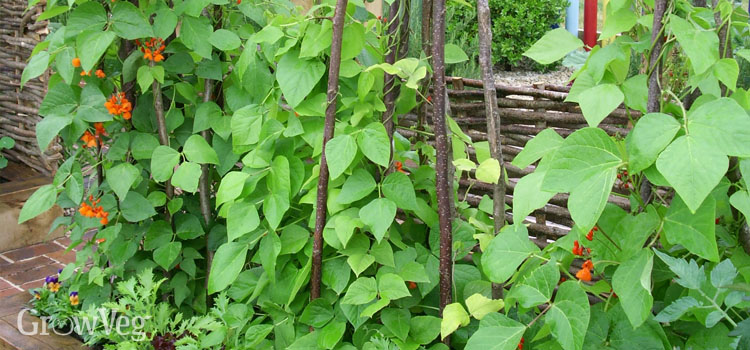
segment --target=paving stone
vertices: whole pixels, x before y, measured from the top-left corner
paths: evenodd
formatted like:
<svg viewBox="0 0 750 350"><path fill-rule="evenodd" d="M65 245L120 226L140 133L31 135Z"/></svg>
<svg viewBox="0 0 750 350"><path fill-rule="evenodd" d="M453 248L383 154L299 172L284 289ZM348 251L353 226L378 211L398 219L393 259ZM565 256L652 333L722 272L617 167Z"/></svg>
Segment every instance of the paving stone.
<svg viewBox="0 0 750 350"><path fill-rule="evenodd" d="M61 237L55 240L54 242L61 244L63 247L67 248L72 242L69 237L65 236L63 237Z"/></svg>
<svg viewBox="0 0 750 350"><path fill-rule="evenodd" d="M63 264L65 264L72 263L76 261L76 252L71 250L66 252L65 250L61 250L61 251L52 252L52 253L45 254L45 256Z"/></svg>
<svg viewBox="0 0 750 350"><path fill-rule="evenodd" d="M40 266L48 265L54 263L54 261L46 257L42 256L38 256L33 258L13 263L6 266L0 269L0 277L6 278L13 275L21 273L36 268Z"/></svg>
<svg viewBox="0 0 750 350"><path fill-rule="evenodd" d="M10 282L18 285L22 285L25 283L42 279L46 278L48 276L56 274L58 270L64 267L63 265L56 263L45 265L30 270L27 270L22 273L18 273L7 277Z"/></svg>
<svg viewBox="0 0 750 350"><path fill-rule="evenodd" d="M15 295L20 293L23 292L13 286L12 288L11 288L0 290L0 298L3 298Z"/></svg>
<svg viewBox="0 0 750 350"><path fill-rule="evenodd" d="M51 242L46 242L48 243L43 243L25 247L3 253L4 256L14 261L19 261L28 259L45 254L57 251L63 250L63 248L58 245Z"/></svg>
<svg viewBox="0 0 750 350"><path fill-rule="evenodd" d="M25 291L31 289L37 288L41 288L44 284L45 283L45 279L40 279L38 280L24 283L19 287Z"/></svg>
<svg viewBox="0 0 750 350"><path fill-rule="evenodd" d="M0 290L2 290L13 287L13 285L7 281L3 279L0 279Z"/></svg>

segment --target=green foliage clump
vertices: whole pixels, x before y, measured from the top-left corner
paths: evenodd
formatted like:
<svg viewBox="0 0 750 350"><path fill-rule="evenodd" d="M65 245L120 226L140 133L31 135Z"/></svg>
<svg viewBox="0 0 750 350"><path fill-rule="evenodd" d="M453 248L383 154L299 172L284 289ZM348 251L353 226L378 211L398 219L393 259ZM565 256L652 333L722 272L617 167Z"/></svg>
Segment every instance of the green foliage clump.
<svg viewBox="0 0 750 350"><path fill-rule="evenodd" d="M513 66L529 64L536 69L543 69L543 66L526 60L522 55L531 45L542 37L553 25L562 23L564 12L567 5L567 0L532 0L524 1L502 0L490 0L493 43L492 51L494 63L507 69ZM446 24L449 41L458 44L467 52L478 53L476 8L457 2L448 2Z"/></svg>
<svg viewBox="0 0 750 350"><path fill-rule="evenodd" d="M0 139L0 150L5 149L11 149L15 145L15 141L12 138L5 136L1 138ZM6 158L0 154L0 169L1 169L7 166L7 162L8 162Z"/></svg>

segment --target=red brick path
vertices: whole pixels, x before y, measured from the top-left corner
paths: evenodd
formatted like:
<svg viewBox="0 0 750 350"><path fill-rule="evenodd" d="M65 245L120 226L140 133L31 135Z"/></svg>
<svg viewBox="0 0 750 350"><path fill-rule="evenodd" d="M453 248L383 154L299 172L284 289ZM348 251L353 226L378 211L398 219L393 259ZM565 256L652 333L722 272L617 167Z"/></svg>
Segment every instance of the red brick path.
<svg viewBox="0 0 750 350"><path fill-rule="evenodd" d="M17 294L29 289L43 286L45 277L56 273L67 264L75 261L77 253L73 250L67 252L65 251L71 242L66 236L55 240L0 253L0 298Z"/></svg>

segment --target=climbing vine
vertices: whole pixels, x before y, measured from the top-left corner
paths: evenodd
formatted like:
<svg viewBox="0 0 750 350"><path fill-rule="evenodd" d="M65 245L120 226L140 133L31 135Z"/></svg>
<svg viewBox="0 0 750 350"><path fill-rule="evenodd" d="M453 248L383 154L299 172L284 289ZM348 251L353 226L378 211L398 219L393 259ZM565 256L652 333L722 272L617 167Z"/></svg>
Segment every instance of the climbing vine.
<svg viewBox="0 0 750 350"><path fill-rule="evenodd" d="M515 185L509 223L505 223L503 202L474 209L457 197L453 184L461 175L496 184L496 196L505 197L501 135L494 136L491 155L470 160L467 150L473 142L447 114L444 65L460 63L467 55L444 43L444 1L433 0L423 18L431 22L420 58L402 56L406 1L397 3L384 20L366 12L362 1L323 1L306 11L286 1L79 1L64 3L48 0L43 17L55 20L51 34L36 49L22 77L22 84L51 68L48 92L41 106L36 138L42 150L58 136L68 152L52 183L42 187L25 204L18 221L23 222L56 205L76 211L54 222L69 229L78 257L35 296L38 313L91 316L100 304L126 315L153 314L144 337L111 338L98 331L84 339L114 348L244 349L248 348L405 349L566 349L740 348L750 343L748 312L750 194L743 179L750 154L750 93L735 86L739 69L729 46L731 36L747 35L747 12L723 0L710 7L695 7L685 1L613 1L602 38L616 37L610 45L593 47L586 63L575 75L568 100L578 103L589 125L564 138L551 129L539 133L513 160L514 167L536 166ZM566 236L539 246L531 241L524 222L531 213L564 192L574 225ZM553 63L584 44L560 28L548 33L525 53L541 64ZM632 130L626 138L611 136L596 126L621 104L630 109ZM416 109L420 120L413 139L405 137L397 118ZM649 58L641 74L629 75L633 55ZM684 63L689 74L676 80L665 68ZM492 77L488 43L481 53L485 77ZM629 198L628 210L607 202L611 195ZM489 105L488 126L502 125ZM488 18L479 18L488 41Z"/></svg>

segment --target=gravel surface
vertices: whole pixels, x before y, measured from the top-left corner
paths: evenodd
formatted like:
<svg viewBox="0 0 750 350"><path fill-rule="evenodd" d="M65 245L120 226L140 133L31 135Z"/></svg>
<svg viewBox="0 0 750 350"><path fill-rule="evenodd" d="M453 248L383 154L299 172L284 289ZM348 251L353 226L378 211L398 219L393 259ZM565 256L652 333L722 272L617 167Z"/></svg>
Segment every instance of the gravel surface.
<svg viewBox="0 0 750 350"><path fill-rule="evenodd" d="M530 86L536 83L542 83L558 85L568 85L568 80L573 73L575 69L562 66L557 70L545 73L542 73L530 71L500 71L495 74L495 79L497 84L516 86Z"/></svg>

